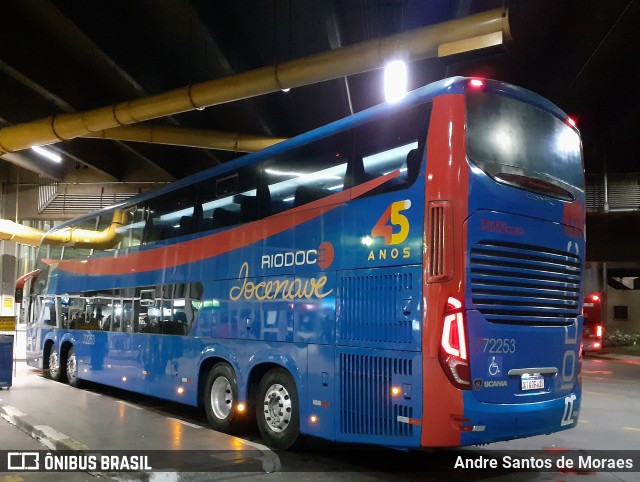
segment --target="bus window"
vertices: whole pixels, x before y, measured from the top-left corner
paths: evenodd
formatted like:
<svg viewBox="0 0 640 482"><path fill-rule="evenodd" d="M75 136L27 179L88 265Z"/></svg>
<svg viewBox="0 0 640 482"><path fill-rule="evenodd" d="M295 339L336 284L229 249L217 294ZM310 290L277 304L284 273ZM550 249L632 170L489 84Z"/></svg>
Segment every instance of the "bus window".
<svg viewBox="0 0 640 482"><path fill-rule="evenodd" d="M63 328L76 329L78 328L78 322L81 318L84 319L85 303L85 299L78 296L72 296L64 295L60 297L61 314L62 324Z"/></svg>
<svg viewBox="0 0 640 482"><path fill-rule="evenodd" d="M259 176L256 167L250 167L203 182L198 188L198 202L201 207L202 215L202 220L199 226L199 231L228 227L258 219L268 214L268 192L263 189L258 189Z"/></svg>
<svg viewBox="0 0 640 482"><path fill-rule="evenodd" d="M430 109L431 105L427 103L418 106L407 111L403 111L360 127L356 131L356 151L363 164L354 163L353 172L355 185L397 171L398 176L371 193L386 192L406 187L412 184L417 178L424 153L424 146L429 123Z"/></svg>
<svg viewBox="0 0 640 482"><path fill-rule="evenodd" d="M48 245L44 245L40 247L39 255L40 259L47 258L53 260L58 260L62 259L63 248L62 246Z"/></svg>
<svg viewBox="0 0 640 482"><path fill-rule="evenodd" d="M138 318L134 316L133 303L133 299L122 299L122 323L123 329L121 330L130 333L134 333L138 331Z"/></svg>
<svg viewBox="0 0 640 482"><path fill-rule="evenodd" d="M263 163L263 171L269 188L271 199L271 215L297 206L301 206L343 190L347 168L352 148L352 132L347 132L328 137L293 150Z"/></svg>
<svg viewBox="0 0 640 482"><path fill-rule="evenodd" d="M38 323L51 326L56 326L56 312L54 298L52 297L46 297L38 296L38 306L42 308L40 309Z"/></svg>
<svg viewBox="0 0 640 482"><path fill-rule="evenodd" d="M584 190L583 171L575 169L575 165L581 162L581 143L579 135L574 129L555 116L538 107L503 96L478 91L470 93L467 97L468 126L467 145L469 158L481 169L497 182L571 201L579 197Z"/></svg>
<svg viewBox="0 0 640 482"><path fill-rule="evenodd" d="M137 246L141 244L143 231L147 217L145 210L141 207L133 206L126 209L128 213L127 218L128 222L122 226L116 229L116 232L122 236L119 248L123 249Z"/></svg>
<svg viewBox="0 0 640 482"><path fill-rule="evenodd" d="M148 214L143 231L143 243L147 244L182 235L191 234L195 231L195 226L199 223L200 209L195 209L195 190L191 188L174 191L149 201L147 206Z"/></svg>

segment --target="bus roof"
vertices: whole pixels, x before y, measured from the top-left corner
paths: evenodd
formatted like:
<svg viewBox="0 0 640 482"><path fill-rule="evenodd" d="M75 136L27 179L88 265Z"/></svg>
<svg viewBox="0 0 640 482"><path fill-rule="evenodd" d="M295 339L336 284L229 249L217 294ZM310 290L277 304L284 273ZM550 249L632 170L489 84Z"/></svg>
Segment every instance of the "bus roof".
<svg viewBox="0 0 640 482"><path fill-rule="evenodd" d="M157 189L134 196L120 203L97 210L64 222L51 229L47 234L106 213L142 202L228 172L236 170L336 133L368 122L393 111L405 109L428 101L436 97L447 94L462 94L475 87L470 87L470 77L453 77L431 83L408 93L401 101L392 104L385 102L294 137L256 152L247 154L218 166L212 167ZM476 87L484 91L508 96L536 106L551 113L564 121L568 118L567 114L551 102L529 90L494 80L482 79L482 87Z"/></svg>

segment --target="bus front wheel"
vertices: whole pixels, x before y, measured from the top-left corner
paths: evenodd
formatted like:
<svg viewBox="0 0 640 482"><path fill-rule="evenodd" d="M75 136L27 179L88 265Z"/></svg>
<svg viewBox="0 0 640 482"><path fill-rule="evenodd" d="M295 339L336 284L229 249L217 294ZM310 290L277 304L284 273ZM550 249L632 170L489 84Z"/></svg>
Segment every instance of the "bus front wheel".
<svg viewBox="0 0 640 482"><path fill-rule="evenodd" d="M256 404L256 415L258 427L266 443L273 448L282 450L292 447L298 438L300 429L298 396L295 384L289 373L281 368L274 368L266 373L260 382Z"/></svg>
<svg viewBox="0 0 640 482"><path fill-rule="evenodd" d="M235 405L237 401L237 386L235 374L231 366L225 363L217 363L210 371L207 378L204 402L208 421L211 427L216 430L227 433L237 429L237 421L238 415L235 409Z"/></svg>
<svg viewBox="0 0 640 482"><path fill-rule="evenodd" d="M56 381L61 382L66 382L66 378L65 367L63 366L56 346L52 345L50 350L49 359L49 374L50 378Z"/></svg>

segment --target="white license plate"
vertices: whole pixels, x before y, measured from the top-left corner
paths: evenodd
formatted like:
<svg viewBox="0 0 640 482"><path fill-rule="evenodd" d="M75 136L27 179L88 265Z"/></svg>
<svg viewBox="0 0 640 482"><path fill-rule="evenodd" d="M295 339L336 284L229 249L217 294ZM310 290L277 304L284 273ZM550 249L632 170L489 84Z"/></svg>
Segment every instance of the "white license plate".
<svg viewBox="0 0 640 482"><path fill-rule="evenodd" d="M544 389L544 380L543 376L539 375L523 375L521 379L521 387L523 391Z"/></svg>

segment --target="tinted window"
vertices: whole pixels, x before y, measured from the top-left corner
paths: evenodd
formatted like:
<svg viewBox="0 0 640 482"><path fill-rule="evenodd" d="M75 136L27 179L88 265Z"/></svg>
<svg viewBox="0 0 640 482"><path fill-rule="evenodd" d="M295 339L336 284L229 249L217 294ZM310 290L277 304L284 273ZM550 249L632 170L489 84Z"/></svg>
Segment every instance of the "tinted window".
<svg viewBox="0 0 640 482"><path fill-rule="evenodd" d="M541 190L547 194L563 198L575 198L583 191L584 187L580 137L576 131L554 115L537 107L506 97L478 91L469 93L467 97L467 148L469 158L488 174L498 181L531 190ZM536 180L528 183L527 178Z"/></svg>
<svg viewBox="0 0 640 482"><path fill-rule="evenodd" d="M236 172L224 174L220 177L201 183L198 187L198 201L202 219L198 227L198 231L227 227L255 220L265 215L263 211L268 206L268 202L264 202L264 189L259 189L259 175L256 167L242 169Z"/></svg>
<svg viewBox="0 0 640 482"><path fill-rule="evenodd" d="M356 130L355 145L358 160L353 169L354 184L359 184L390 173L396 173L395 177L374 191L376 193L385 192L406 187L414 182L419 172L423 154L430 117L430 103L417 106L409 110L398 112L362 126Z"/></svg>
<svg viewBox="0 0 640 482"><path fill-rule="evenodd" d="M148 214L143 231L143 242L146 244L165 239L187 234L194 232L194 225L197 221L195 209L195 190L191 187L169 193L154 199L150 200L146 207Z"/></svg>
<svg viewBox="0 0 640 482"><path fill-rule="evenodd" d="M145 222L147 218L147 212L141 207L133 206L126 208L126 222L121 226L116 229L116 231L120 237L120 243L119 248L123 249L140 245L142 241L142 235L144 230Z"/></svg>
<svg viewBox="0 0 640 482"><path fill-rule="evenodd" d="M352 133L348 132L328 137L291 151L276 158L264 162L263 171L270 194L271 205L270 212L274 214L296 206L300 206L323 198L342 190L344 186L347 165L351 157L352 143Z"/></svg>

